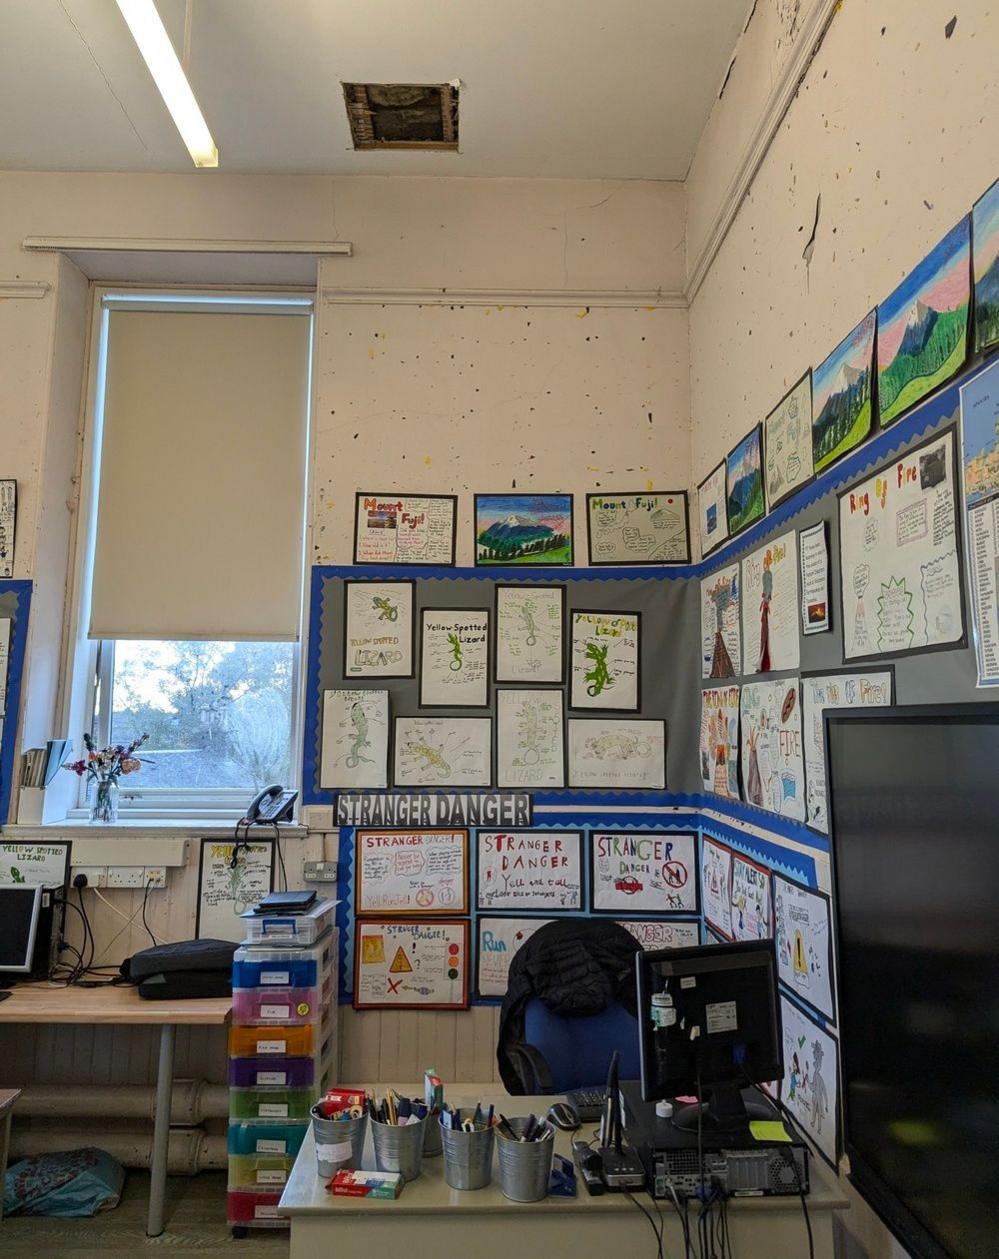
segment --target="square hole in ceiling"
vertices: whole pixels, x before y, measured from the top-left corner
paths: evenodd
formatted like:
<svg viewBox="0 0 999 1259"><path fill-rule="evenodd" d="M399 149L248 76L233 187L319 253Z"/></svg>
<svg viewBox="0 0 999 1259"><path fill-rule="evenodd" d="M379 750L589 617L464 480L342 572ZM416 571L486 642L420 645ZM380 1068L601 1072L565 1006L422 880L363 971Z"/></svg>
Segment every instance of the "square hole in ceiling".
<svg viewBox="0 0 999 1259"><path fill-rule="evenodd" d="M421 85L405 84L366 84L344 83L345 102L355 149L458 149L458 90L450 84Z"/></svg>

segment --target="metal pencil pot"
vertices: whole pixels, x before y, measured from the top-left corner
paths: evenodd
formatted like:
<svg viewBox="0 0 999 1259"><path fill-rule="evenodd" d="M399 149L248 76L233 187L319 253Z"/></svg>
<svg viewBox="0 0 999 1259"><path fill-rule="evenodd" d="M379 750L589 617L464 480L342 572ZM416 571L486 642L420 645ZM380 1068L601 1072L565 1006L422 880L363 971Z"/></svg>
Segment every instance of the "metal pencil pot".
<svg viewBox="0 0 999 1259"><path fill-rule="evenodd" d="M360 1168L365 1137L367 1116L353 1119L337 1120L326 1118L317 1105L311 1111L316 1150L318 1175L328 1179L341 1170Z"/></svg>
<svg viewBox="0 0 999 1259"><path fill-rule="evenodd" d="M438 1120L438 1129L443 1146L445 1178L449 1187L460 1190L473 1190L485 1187L491 1183L494 1142L494 1128L484 1125L471 1132L447 1128ZM474 1111L468 1109L454 1112L454 1122L460 1125L461 1120L472 1117Z"/></svg>
<svg viewBox="0 0 999 1259"><path fill-rule="evenodd" d="M424 1157L436 1157L442 1155L442 1130L439 1121L439 1111L434 1110L429 1113L426 1120L423 1153Z"/></svg>
<svg viewBox="0 0 999 1259"><path fill-rule="evenodd" d="M513 1201L531 1202L543 1199L547 1196L554 1151L554 1131L546 1120L538 1127L539 1139L527 1142L512 1140L499 1131L496 1138L499 1156L500 1184L504 1196ZM511 1118L507 1122L518 1138L524 1131L528 1122L526 1118Z"/></svg>
<svg viewBox="0 0 999 1259"><path fill-rule="evenodd" d="M376 1170L400 1173L405 1181L415 1180L422 1172L423 1147L427 1120L425 1118L416 1122L410 1122L400 1125L387 1124L371 1119Z"/></svg>

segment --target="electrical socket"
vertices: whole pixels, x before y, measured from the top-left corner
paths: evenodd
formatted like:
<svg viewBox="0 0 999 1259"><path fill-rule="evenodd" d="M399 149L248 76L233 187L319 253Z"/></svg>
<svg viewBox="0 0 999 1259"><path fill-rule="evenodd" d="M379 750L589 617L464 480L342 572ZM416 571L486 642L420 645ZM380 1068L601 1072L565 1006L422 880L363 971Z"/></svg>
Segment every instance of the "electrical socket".
<svg viewBox="0 0 999 1259"><path fill-rule="evenodd" d="M160 866L148 866L144 868L143 887L149 887L154 890L166 888L166 867Z"/></svg>
<svg viewBox="0 0 999 1259"><path fill-rule="evenodd" d="M76 875L82 874L86 876L87 886L92 887L102 888L107 886L107 867L97 866L72 866L70 884Z"/></svg>
<svg viewBox="0 0 999 1259"><path fill-rule="evenodd" d="M107 887L116 889L129 888L145 888L145 868L141 866L109 866L107 873Z"/></svg>

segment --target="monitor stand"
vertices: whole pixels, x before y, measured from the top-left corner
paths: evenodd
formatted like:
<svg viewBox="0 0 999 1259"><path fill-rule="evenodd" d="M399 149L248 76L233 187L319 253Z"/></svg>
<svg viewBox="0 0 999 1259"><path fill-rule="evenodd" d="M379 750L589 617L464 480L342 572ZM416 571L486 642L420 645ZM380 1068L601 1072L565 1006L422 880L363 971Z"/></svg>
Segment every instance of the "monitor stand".
<svg viewBox="0 0 999 1259"><path fill-rule="evenodd" d="M697 1132L699 1123L704 1130L716 1134L723 1133L744 1134L750 1122L757 1119L764 1120L774 1119L774 1108L753 1100L747 1101L740 1087L732 1082L711 1086L709 1101L683 1105L674 1110L672 1122L679 1129L689 1132Z"/></svg>

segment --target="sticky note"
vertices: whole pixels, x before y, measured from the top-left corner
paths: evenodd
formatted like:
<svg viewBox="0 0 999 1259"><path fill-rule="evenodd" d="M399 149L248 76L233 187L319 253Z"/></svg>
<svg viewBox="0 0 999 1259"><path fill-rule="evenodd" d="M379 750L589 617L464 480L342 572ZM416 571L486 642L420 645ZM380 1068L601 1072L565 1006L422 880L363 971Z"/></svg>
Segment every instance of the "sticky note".
<svg viewBox="0 0 999 1259"><path fill-rule="evenodd" d="M750 1122L750 1133L755 1140L762 1142L780 1142L791 1143L791 1138L780 1120L755 1120Z"/></svg>

